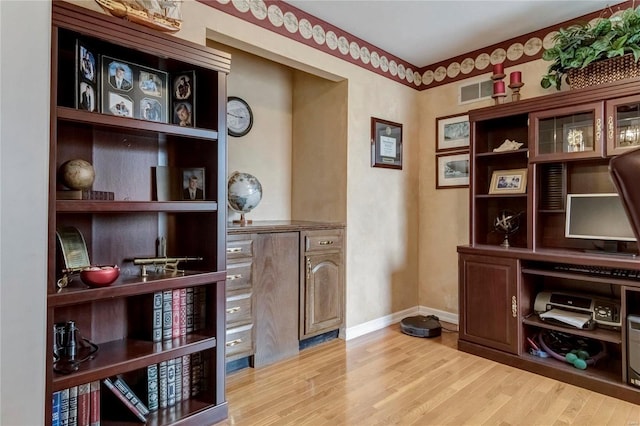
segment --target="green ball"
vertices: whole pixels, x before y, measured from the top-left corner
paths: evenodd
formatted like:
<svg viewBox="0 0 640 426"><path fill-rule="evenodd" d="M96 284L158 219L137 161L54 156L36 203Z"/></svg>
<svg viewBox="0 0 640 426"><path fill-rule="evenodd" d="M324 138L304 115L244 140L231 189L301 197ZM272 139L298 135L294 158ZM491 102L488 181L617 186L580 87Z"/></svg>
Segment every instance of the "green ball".
<svg viewBox="0 0 640 426"><path fill-rule="evenodd" d="M565 358L568 363L574 364L577 359L578 361L578 357L573 353L569 353L567 354L566 354Z"/></svg>
<svg viewBox="0 0 640 426"><path fill-rule="evenodd" d="M589 359L590 357L589 353L587 351L581 350L580 349L577 354L580 359L585 360Z"/></svg>
<svg viewBox="0 0 640 426"><path fill-rule="evenodd" d="M587 368L587 364L585 360L578 358L573 363L574 367L578 368L579 369L584 370Z"/></svg>

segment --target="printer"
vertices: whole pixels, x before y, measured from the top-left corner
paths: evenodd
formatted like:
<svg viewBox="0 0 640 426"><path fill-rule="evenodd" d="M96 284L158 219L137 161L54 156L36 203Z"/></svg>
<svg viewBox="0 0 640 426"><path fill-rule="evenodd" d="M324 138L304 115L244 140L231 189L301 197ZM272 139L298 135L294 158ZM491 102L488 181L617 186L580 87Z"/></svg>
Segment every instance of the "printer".
<svg viewBox="0 0 640 426"><path fill-rule="evenodd" d="M620 329L621 325L620 306L618 302L614 300L599 296L561 292L548 292L544 291L537 294L535 299L534 310L542 320L573 326L579 328L586 328L590 329L596 326L603 328L616 329Z"/></svg>

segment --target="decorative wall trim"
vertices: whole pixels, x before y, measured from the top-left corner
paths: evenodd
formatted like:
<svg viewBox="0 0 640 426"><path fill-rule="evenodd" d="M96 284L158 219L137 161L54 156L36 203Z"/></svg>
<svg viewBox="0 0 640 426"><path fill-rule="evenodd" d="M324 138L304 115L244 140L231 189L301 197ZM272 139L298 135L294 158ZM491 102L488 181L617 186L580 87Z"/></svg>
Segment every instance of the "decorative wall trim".
<svg viewBox="0 0 640 426"><path fill-rule="evenodd" d="M540 59L543 51L553 45L553 38L559 28L578 22L592 21L602 16L602 11L595 12L471 52L420 68L401 59L333 25L303 11L283 1L275 0L196 0L209 6L351 63L417 90L424 90L491 72L493 64L502 63L508 67ZM633 0L611 7L618 12L632 6Z"/></svg>

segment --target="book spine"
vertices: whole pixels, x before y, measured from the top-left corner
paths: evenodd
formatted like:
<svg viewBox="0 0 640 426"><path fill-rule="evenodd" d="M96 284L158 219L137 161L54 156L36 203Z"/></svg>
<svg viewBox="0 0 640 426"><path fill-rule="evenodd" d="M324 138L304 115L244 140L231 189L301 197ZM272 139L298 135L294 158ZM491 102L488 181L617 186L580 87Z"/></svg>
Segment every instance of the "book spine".
<svg viewBox="0 0 640 426"><path fill-rule="evenodd" d="M78 401L78 386L72 386L69 390L69 415L68 426L77 426Z"/></svg>
<svg viewBox="0 0 640 426"><path fill-rule="evenodd" d="M183 355L182 358L182 400L186 400L190 398L191 392L191 355Z"/></svg>
<svg viewBox="0 0 640 426"><path fill-rule="evenodd" d="M100 381L94 381L90 383L90 426L100 426Z"/></svg>
<svg viewBox="0 0 640 426"><path fill-rule="evenodd" d="M86 383L78 386L77 422L78 426L90 426L90 383Z"/></svg>
<svg viewBox="0 0 640 426"><path fill-rule="evenodd" d="M176 400L176 396L175 379L176 377L175 372L175 359L171 359L167 361L167 403L169 407L175 405Z"/></svg>
<svg viewBox="0 0 640 426"><path fill-rule="evenodd" d="M179 338L180 336L180 289L174 289L172 292L172 338Z"/></svg>
<svg viewBox="0 0 640 426"><path fill-rule="evenodd" d="M167 361L163 361L159 363L158 373L159 381L158 393L159 391L159 408L168 408L167 397Z"/></svg>
<svg viewBox="0 0 640 426"><path fill-rule="evenodd" d="M147 401L148 407L150 411L157 411L159 407L158 382L158 364L152 364L147 367L147 392L148 396Z"/></svg>
<svg viewBox="0 0 640 426"><path fill-rule="evenodd" d="M163 293L160 291L154 293L153 298L153 313L152 336L152 342L161 342L163 337Z"/></svg>
<svg viewBox="0 0 640 426"><path fill-rule="evenodd" d="M194 313L194 288L190 287L186 289L186 333L192 333L194 329L193 317Z"/></svg>
<svg viewBox="0 0 640 426"><path fill-rule="evenodd" d="M147 419L125 396L121 391L117 389L113 383L109 378L106 378L102 381L105 385L112 393L114 395L140 420L146 424Z"/></svg>
<svg viewBox="0 0 640 426"><path fill-rule="evenodd" d="M182 398L182 357L177 357L179 358L175 358L175 399L176 403L181 402Z"/></svg>
<svg viewBox="0 0 640 426"><path fill-rule="evenodd" d="M170 340L172 337L172 290L165 290L163 293L163 306L162 311L163 321L162 336L163 340Z"/></svg>
<svg viewBox="0 0 640 426"><path fill-rule="evenodd" d="M200 352L191 355L191 396L193 397L199 394L200 390L200 379L202 371L202 357Z"/></svg>
<svg viewBox="0 0 640 426"><path fill-rule="evenodd" d="M186 328L187 324L186 315L186 299L187 301L186 292L186 288L181 288L179 292L180 292L180 308L179 313L180 311L180 336L186 336Z"/></svg>
<svg viewBox="0 0 640 426"><path fill-rule="evenodd" d="M132 390L128 385L122 378L118 377L113 383L114 385L143 415L149 414L149 410L146 406Z"/></svg>
<svg viewBox="0 0 640 426"><path fill-rule="evenodd" d="M61 390L60 414L60 426L68 426L69 420L69 388Z"/></svg>
<svg viewBox="0 0 640 426"><path fill-rule="evenodd" d="M60 420L61 398L61 391L57 391L52 393L52 426L60 426Z"/></svg>

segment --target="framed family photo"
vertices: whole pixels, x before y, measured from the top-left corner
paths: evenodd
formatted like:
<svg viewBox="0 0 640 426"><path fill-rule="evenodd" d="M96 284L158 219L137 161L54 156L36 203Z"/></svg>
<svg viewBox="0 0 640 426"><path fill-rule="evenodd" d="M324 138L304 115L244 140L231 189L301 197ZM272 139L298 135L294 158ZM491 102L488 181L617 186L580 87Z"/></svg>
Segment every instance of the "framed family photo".
<svg viewBox="0 0 640 426"><path fill-rule="evenodd" d="M372 117L371 120L371 167L377 167L397 169L402 169L402 124L397 123Z"/></svg>
<svg viewBox="0 0 640 426"><path fill-rule="evenodd" d="M470 156L468 152L466 153L460 153L442 154L436 155L436 189L457 188L468 187L469 183L470 169Z"/></svg>
<svg viewBox="0 0 640 426"><path fill-rule="evenodd" d="M172 78L171 92L172 104L172 123L185 127L195 127L195 71L189 71L176 74Z"/></svg>
<svg viewBox="0 0 640 426"><path fill-rule="evenodd" d="M132 63L107 56L102 57L101 93L103 113L164 123L168 123L168 74L162 71L140 66Z"/></svg>
<svg viewBox="0 0 640 426"><path fill-rule="evenodd" d="M470 144L470 125L468 115L459 115L442 117L436 118L437 125L436 128L436 152L443 152L447 151L468 149Z"/></svg>
<svg viewBox="0 0 640 426"><path fill-rule="evenodd" d="M98 102L97 98L98 94L97 87L98 82L97 69L97 57L91 48L82 41L78 39L76 51L76 108L92 112L98 111Z"/></svg>
<svg viewBox="0 0 640 426"><path fill-rule="evenodd" d="M526 193L527 179L527 168L522 169L504 170L495 171L493 172L489 190L489 194L522 194Z"/></svg>

